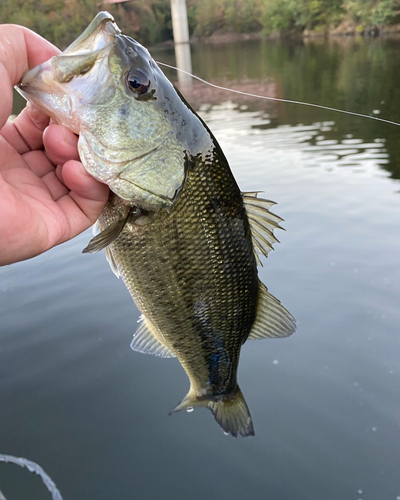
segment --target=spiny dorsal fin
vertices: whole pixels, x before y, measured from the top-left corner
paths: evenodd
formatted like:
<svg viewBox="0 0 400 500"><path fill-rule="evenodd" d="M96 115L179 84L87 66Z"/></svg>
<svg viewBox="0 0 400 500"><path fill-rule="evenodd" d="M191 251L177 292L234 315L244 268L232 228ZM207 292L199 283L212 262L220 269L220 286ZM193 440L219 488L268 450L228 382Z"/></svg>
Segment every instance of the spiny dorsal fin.
<svg viewBox="0 0 400 500"><path fill-rule="evenodd" d="M279 338L290 336L295 331L296 327L295 319L281 304L279 300L269 293L266 286L260 281L259 284L259 294L256 319L249 334L248 339Z"/></svg>
<svg viewBox="0 0 400 500"><path fill-rule="evenodd" d="M163 344L154 332L154 328L150 321L142 314L139 321L141 323L134 335L131 345L132 350L143 353L152 354L161 357L168 358L177 357L168 347Z"/></svg>
<svg viewBox="0 0 400 500"><path fill-rule="evenodd" d="M269 200L262 199L257 197L259 192L244 192L242 195L246 211L249 219L256 259L258 264L262 266L262 263L259 257L259 253L267 257L270 250L273 250L273 244L280 242L274 235L273 231L278 228L283 229L279 224L283 219L269 211L269 208L275 204L275 203Z"/></svg>

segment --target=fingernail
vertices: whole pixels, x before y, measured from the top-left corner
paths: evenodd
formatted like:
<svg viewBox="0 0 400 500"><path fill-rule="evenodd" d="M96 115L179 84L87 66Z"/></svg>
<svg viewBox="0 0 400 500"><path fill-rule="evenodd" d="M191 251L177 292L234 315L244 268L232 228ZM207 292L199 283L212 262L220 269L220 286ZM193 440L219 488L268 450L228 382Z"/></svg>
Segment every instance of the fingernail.
<svg viewBox="0 0 400 500"><path fill-rule="evenodd" d="M69 145L75 147L77 146L78 137L74 134L68 130L64 127L62 127L63 135L65 142Z"/></svg>

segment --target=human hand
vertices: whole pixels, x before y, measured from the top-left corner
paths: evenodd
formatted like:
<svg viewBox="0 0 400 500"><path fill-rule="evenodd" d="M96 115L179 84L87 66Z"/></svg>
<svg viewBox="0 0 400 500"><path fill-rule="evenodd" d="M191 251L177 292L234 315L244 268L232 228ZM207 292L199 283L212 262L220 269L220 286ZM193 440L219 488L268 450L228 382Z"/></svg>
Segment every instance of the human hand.
<svg viewBox="0 0 400 500"><path fill-rule="evenodd" d="M108 199L109 188L89 175L79 161L76 135L59 125L49 125L49 118L29 104L12 123L7 121L11 113L13 87L18 83L25 72L57 54L59 50L38 35L23 27L12 25L0 25L0 229L0 266L33 257L76 236L95 222Z"/></svg>

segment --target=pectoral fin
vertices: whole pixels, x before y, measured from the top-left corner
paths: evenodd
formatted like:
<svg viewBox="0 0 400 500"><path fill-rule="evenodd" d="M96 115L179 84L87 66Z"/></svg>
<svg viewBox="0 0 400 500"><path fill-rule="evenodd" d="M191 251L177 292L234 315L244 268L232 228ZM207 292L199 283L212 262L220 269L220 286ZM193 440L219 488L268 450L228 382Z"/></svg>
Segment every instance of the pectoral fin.
<svg viewBox="0 0 400 500"><path fill-rule="evenodd" d="M109 246L105 248L105 255L111 269L118 279L120 278L120 273L118 267L111 250L110 246ZM101 233L101 228L98 220L96 222L92 227L92 231L94 236L96 236Z"/></svg>
<svg viewBox="0 0 400 500"><path fill-rule="evenodd" d="M261 282L259 282L259 297L257 307L257 316L250 333L247 339L280 338L289 336L295 331L296 327L295 319L281 304L279 300L269 293L266 286Z"/></svg>
<svg viewBox="0 0 400 500"><path fill-rule="evenodd" d="M86 248L83 249L82 253L96 253L100 251L112 243L121 233L126 222L127 218L123 218L112 223L105 229L95 236L89 243Z"/></svg>
<svg viewBox="0 0 400 500"><path fill-rule="evenodd" d="M132 220L139 218L142 214L140 209L136 206L132 206L129 211L126 217L119 219L111 224L103 230L101 230L100 226L97 222L95 228L96 233L100 228L100 231L89 243L86 248L83 249L82 253L96 253L105 248L113 242L120 234L129 218Z"/></svg>
<svg viewBox="0 0 400 500"><path fill-rule="evenodd" d="M143 353L156 355L160 357L169 358L176 357L174 353L165 345L164 345L156 334L153 326L143 314L139 320L141 324L134 335L131 345L132 350Z"/></svg>

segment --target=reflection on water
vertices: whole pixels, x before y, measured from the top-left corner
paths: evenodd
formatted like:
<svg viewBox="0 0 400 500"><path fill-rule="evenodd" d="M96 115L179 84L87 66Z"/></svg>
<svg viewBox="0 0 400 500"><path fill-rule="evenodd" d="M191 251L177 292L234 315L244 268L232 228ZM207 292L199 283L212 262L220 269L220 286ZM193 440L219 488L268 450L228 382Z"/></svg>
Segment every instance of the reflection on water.
<svg viewBox="0 0 400 500"><path fill-rule="evenodd" d="M103 255L83 255L79 253L91 237L90 231L36 259L0 269L0 451L30 457L42 465L65 495L75 500L151 498L215 498L273 500L395 499L400 496L399 464L400 430L400 291L399 130L395 127L347 116L280 103L269 103L201 89L195 83L191 99L220 142L243 191L264 190L266 197L279 202L274 211L285 219L281 240L260 271L260 278L298 319L298 331L289 339L248 342L242 350L239 378L258 431L254 439L232 440L223 435L205 410L166 416L188 387L185 375L177 362L131 352L129 346L139 315L122 283L111 273ZM243 89L261 86L278 97L300 99L368 113L379 109L383 118L399 119L397 44L388 40L352 42L293 46L250 43L219 47L199 46L193 49L193 72L213 81ZM43 491L0 466L0 488L7 498L40 499ZM173 52L162 51L155 58L174 65Z"/></svg>
<svg viewBox="0 0 400 500"><path fill-rule="evenodd" d="M311 41L304 45L275 43L250 42L243 44L193 46L192 51L193 65L196 73L203 78L219 85L253 93L313 103L380 117L398 122L400 118L400 90L397 83L400 77L400 61L398 57L399 42L391 39L367 40L347 38L335 40L329 43ZM198 107L202 103L212 103L229 100L235 103L247 104L249 110L273 109L271 126L304 124L308 125L322 120L335 121L334 136L357 135L370 143L377 137L384 137L389 154L388 161L383 168L389 171L394 178L400 179L400 148L398 139L399 131L397 127L369 120L292 104L274 103L231 94L223 96L224 92L197 84L199 99L195 94L194 101ZM167 52L155 53L158 60L173 64L173 60ZM165 72L173 79L177 78L171 70Z"/></svg>

